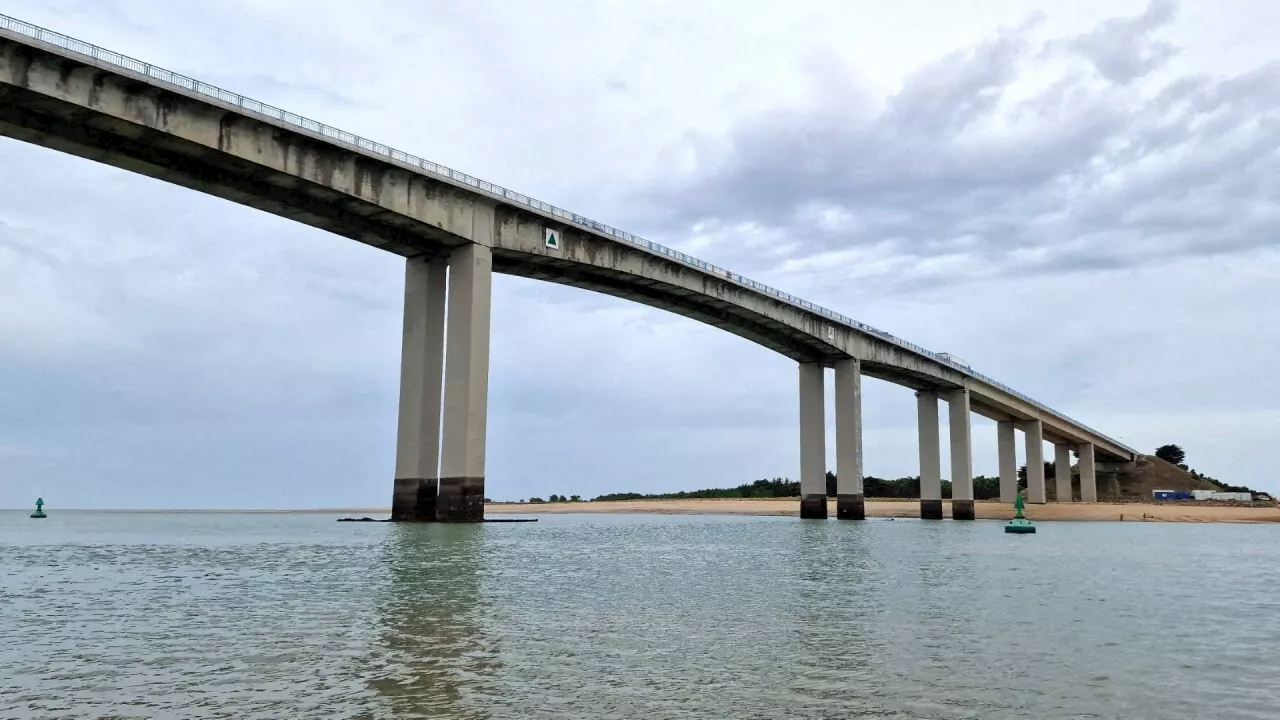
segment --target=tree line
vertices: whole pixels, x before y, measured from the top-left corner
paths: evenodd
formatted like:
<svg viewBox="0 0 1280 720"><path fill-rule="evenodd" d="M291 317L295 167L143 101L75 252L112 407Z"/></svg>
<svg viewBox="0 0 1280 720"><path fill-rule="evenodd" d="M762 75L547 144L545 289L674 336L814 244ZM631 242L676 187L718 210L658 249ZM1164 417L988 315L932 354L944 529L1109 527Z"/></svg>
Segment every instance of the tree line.
<svg viewBox="0 0 1280 720"><path fill-rule="evenodd" d="M784 478L758 480L729 488L713 488L665 493L647 493L627 492L606 494L595 497L592 501L609 501L667 499L730 499L753 498L791 498L800 496L800 482ZM888 479L865 475L863 482L865 496L881 498L919 498L919 476L914 476ZM978 475L974 480L974 499L999 499L999 478ZM830 497L836 497L837 476L829 470L826 474L826 494ZM942 495L945 500L951 498L952 486L950 481L944 480L942 484Z"/></svg>
<svg viewBox="0 0 1280 720"><path fill-rule="evenodd" d="M762 479L729 488L712 488L664 493L646 493L630 492L610 493L593 497L591 501L615 501L661 499L730 499L753 498L794 498L800 495L799 481L780 478ZM916 499L920 497L920 476L910 476L893 479L865 476L863 480L864 496L871 498L893 498ZM1185 450L1173 444L1162 446L1156 450L1155 455L1228 492L1256 492L1246 487L1227 484L1189 468L1185 463ZM974 500L999 499L999 478L980 475L973 478ZM581 502L581 496L550 495L547 501L539 497L529 498L528 503L563 502ZM826 495L836 497L837 475L829 470L826 474ZM1056 462L1046 460L1043 464L1045 480L1056 478ZM1018 489L1026 489L1027 467L1025 463L1017 469ZM952 483L948 480L942 480L942 497L949 500L952 496Z"/></svg>

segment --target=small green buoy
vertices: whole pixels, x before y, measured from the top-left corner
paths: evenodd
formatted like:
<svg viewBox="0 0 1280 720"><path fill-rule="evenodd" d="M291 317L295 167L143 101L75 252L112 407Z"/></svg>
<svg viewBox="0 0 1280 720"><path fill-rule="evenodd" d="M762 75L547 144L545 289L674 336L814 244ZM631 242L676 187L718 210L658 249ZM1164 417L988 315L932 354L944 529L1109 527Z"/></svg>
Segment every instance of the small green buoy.
<svg viewBox="0 0 1280 720"><path fill-rule="evenodd" d="M1016 512L1015 517L1007 523L1004 529L1006 533L1021 534L1032 534L1036 533L1036 529L1028 519L1023 515L1024 503L1022 493L1018 492L1015 498L1014 505Z"/></svg>
<svg viewBox="0 0 1280 720"><path fill-rule="evenodd" d="M44 502L42 498L38 498L36 502L36 511L30 515L30 518L39 519L47 518L47 514L43 510Z"/></svg>

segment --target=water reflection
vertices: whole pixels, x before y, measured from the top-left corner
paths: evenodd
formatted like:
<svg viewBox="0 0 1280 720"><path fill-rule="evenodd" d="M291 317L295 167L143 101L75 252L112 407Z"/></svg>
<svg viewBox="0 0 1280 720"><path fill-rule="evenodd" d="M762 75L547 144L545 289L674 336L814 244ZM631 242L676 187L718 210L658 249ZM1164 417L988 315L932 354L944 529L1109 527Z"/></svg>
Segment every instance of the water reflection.
<svg viewBox="0 0 1280 720"><path fill-rule="evenodd" d="M398 525L391 529L381 558L388 576L383 596L378 600L380 672L370 674L369 685L399 718L489 718L486 687L501 664L497 658L497 641L486 633L479 619L484 601L480 591L485 527L470 525Z"/></svg>
<svg viewBox="0 0 1280 720"><path fill-rule="evenodd" d="M877 709L869 700L877 681L873 659L878 652L870 624L876 611L870 585L874 580L869 570L869 552L864 524L827 522L806 524L797 528L795 566L795 595L790 601L796 626L789 654L796 659L791 688L812 712L838 714L849 712L860 713Z"/></svg>

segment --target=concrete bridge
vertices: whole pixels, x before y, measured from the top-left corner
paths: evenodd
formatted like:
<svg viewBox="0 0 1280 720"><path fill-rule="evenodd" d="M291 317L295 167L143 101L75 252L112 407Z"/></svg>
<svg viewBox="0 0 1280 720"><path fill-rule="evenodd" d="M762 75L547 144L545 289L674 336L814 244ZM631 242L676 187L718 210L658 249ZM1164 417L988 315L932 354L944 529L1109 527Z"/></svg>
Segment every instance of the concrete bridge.
<svg viewBox="0 0 1280 720"><path fill-rule="evenodd" d="M1044 503L1043 442L1055 444L1057 467L1070 467L1070 451L1078 453L1081 500L1096 501L1095 461L1130 462L1135 450L975 371L949 355L933 353L855 320L693 257L451 169L157 67L0 15L0 134L147 175L312 225L406 258L404 328L393 518L410 521L479 521L483 514L491 279L495 271L581 287L678 313L743 337L795 360L798 367L801 517L825 518L825 368L834 368L838 518L863 518L861 380L863 374L915 389L918 404L922 518L942 518L939 399L947 401L954 519L973 518L971 412L997 421L1001 499L1010 503L1016 490L1015 430L1025 434L1028 501ZM1069 474L1059 473L1057 498L1072 498Z"/></svg>

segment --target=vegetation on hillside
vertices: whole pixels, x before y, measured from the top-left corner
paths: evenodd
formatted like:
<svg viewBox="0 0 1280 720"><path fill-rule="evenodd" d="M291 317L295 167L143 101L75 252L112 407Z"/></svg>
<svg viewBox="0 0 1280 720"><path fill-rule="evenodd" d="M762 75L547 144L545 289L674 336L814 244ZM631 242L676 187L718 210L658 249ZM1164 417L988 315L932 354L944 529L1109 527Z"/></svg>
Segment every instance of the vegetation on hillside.
<svg viewBox="0 0 1280 720"><path fill-rule="evenodd" d="M784 478L758 480L729 488L714 488L664 493L644 493L632 492L610 493L594 497L591 501L615 501L661 499L729 499L752 498L794 498L800 495L799 482ZM919 476L912 476L889 479L867 476L863 479L864 495L869 498L895 498L914 499L920 497ZM1185 464L1186 453L1181 446L1169 444L1156 449L1155 456L1179 467L1227 492L1258 492L1246 487L1230 485L1189 468ZM998 477L977 476L973 479L975 500L999 499L999 481ZM529 498L528 502L536 504L550 502L581 502L581 496L550 495L548 501L538 497ZM826 494L832 498L836 495L837 475L831 472L826 472ZM1045 480L1056 478L1056 463L1046 460L1043 464ZM1017 469L1018 488L1026 488L1027 468L1025 464ZM952 497L951 481L943 480L942 495L945 500Z"/></svg>

